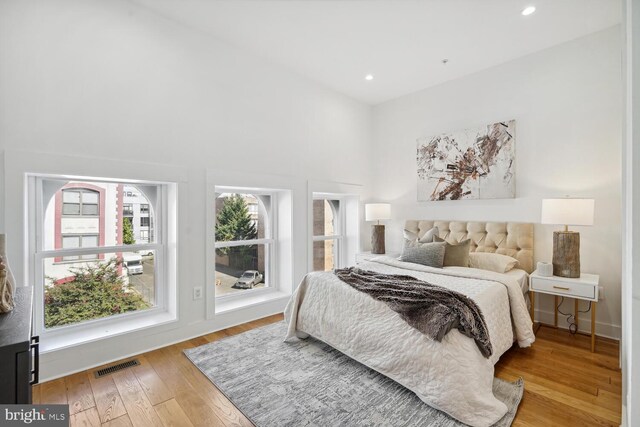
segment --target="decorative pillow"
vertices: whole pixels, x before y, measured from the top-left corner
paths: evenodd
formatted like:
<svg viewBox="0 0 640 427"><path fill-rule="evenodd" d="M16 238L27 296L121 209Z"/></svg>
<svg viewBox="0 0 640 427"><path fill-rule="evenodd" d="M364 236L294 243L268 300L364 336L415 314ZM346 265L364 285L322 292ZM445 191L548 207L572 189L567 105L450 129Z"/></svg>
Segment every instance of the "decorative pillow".
<svg viewBox="0 0 640 427"><path fill-rule="evenodd" d="M445 256L445 243L425 243L423 244L418 244L414 246L405 246L405 247L400 258L401 261L425 265L431 267L442 268Z"/></svg>
<svg viewBox="0 0 640 427"><path fill-rule="evenodd" d="M405 242L405 246L408 243L418 242L418 235L404 228L403 233L404 238Z"/></svg>
<svg viewBox="0 0 640 427"><path fill-rule="evenodd" d="M430 243L434 242L434 237L438 235L439 231L437 227L434 227L428 230L420 239L417 234L405 229L403 231L405 242L405 246L414 246L418 244L426 243Z"/></svg>
<svg viewBox="0 0 640 427"><path fill-rule="evenodd" d="M445 245L445 250L444 267L452 266L469 267L469 253L471 240L469 239L463 241L456 245L451 244L440 238L441 237L436 236L435 239L436 242L444 242L446 246Z"/></svg>
<svg viewBox="0 0 640 427"><path fill-rule="evenodd" d="M435 237L439 235L439 231L438 227L434 227L429 230L419 239L419 243L430 243L435 242Z"/></svg>
<svg viewBox="0 0 640 427"><path fill-rule="evenodd" d="M509 256L500 254L487 252L471 252L469 255L469 267L476 268L501 273L505 273L515 268L518 263L518 260Z"/></svg>

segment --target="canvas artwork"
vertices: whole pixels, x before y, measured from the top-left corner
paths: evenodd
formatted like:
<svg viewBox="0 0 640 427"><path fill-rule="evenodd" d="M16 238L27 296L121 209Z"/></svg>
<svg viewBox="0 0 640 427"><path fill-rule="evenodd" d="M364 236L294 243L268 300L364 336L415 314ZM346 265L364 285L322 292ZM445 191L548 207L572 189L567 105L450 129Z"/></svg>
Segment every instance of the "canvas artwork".
<svg viewBox="0 0 640 427"><path fill-rule="evenodd" d="M515 198L515 120L490 124L482 127L417 139L418 201Z"/></svg>

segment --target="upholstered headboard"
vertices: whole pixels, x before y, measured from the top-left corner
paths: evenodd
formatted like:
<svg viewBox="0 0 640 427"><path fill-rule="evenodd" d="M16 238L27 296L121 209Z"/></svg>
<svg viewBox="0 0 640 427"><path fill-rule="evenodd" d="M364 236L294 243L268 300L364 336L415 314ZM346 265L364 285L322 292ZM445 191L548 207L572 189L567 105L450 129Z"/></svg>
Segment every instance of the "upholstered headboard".
<svg viewBox="0 0 640 427"><path fill-rule="evenodd" d="M534 228L532 223L498 222L470 222L448 221L406 220L405 228L421 237L434 226L438 226L439 236L449 242L455 244L467 239L471 239L471 251L486 252L493 252L510 256L518 260L520 268L530 273L534 270L533 253L533 242Z"/></svg>

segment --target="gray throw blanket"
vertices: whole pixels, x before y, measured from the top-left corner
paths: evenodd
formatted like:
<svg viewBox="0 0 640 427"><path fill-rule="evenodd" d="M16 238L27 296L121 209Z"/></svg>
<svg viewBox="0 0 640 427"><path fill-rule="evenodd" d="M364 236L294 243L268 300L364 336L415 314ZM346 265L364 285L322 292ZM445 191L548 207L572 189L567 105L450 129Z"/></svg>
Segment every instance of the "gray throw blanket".
<svg viewBox="0 0 640 427"><path fill-rule="evenodd" d="M432 339L441 341L448 332L454 328L458 329L464 335L473 339L484 357L489 358L493 352L486 323L480 309L474 301L463 294L405 275L387 275L352 267L344 269L338 269L334 271L338 278L355 289L368 294L377 300L384 302L393 310L399 314L408 324Z"/></svg>

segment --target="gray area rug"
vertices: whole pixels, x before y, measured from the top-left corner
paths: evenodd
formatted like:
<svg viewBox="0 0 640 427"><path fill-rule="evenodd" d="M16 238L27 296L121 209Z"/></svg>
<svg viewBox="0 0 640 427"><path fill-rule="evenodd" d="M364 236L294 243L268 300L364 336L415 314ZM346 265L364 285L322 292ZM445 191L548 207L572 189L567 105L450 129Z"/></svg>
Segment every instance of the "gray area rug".
<svg viewBox="0 0 640 427"><path fill-rule="evenodd" d="M412 392L392 380L357 362L326 344L312 338L294 343L283 343L286 328L283 321L184 351L188 358L257 426L422 426L452 427L465 425L424 403ZM493 386L494 395L508 406L509 412L495 425L501 427L511 425L524 391L523 380L512 383L495 378Z"/></svg>

